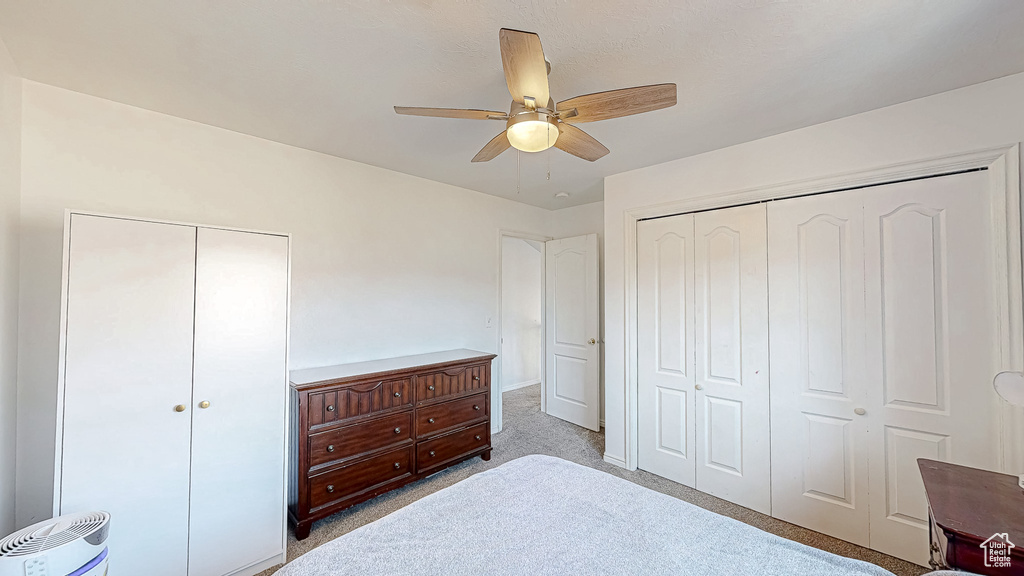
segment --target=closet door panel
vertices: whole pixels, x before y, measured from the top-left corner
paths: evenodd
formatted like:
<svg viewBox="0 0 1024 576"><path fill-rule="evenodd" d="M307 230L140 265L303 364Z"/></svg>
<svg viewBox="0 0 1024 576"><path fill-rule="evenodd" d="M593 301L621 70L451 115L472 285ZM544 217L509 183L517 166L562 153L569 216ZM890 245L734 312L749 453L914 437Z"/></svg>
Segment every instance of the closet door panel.
<svg viewBox="0 0 1024 576"><path fill-rule="evenodd" d="M111 560L110 576L180 576L186 573L188 542L189 450L191 407L193 307L196 228L192 227L76 214L71 216L66 312L65 355L61 474L59 514L103 509L112 515L108 545L117 560Z"/></svg>
<svg viewBox="0 0 1024 576"><path fill-rule="evenodd" d="M196 274L195 366L189 574L196 575L223 575L283 552L284 508L284 435L286 392L286 355L288 276L288 238L280 236L199 227Z"/></svg>
<svg viewBox="0 0 1024 576"><path fill-rule="evenodd" d="M770 513L770 455L768 346L767 241L765 205L753 205L700 213L694 216L695 238L695 335L696 441L697 445L696 488L763 513Z"/></svg>
<svg viewBox="0 0 1024 576"><path fill-rule="evenodd" d="M998 399L992 388L998 350L992 244L993 238L987 172L974 172L887 185L865 190L865 246L867 349L873 387L866 407L872 425L870 547L924 565L928 559L927 507L916 458L926 457L987 469L999 469Z"/></svg>
<svg viewBox="0 0 1024 576"><path fill-rule="evenodd" d="M868 382L865 367L864 332L863 224L862 191L853 191L773 202L768 206L769 290L770 295L772 507L773 516L864 546L868 546L868 418L854 411L866 407Z"/></svg>
<svg viewBox="0 0 1024 576"><path fill-rule="evenodd" d="M638 467L691 487L695 484L695 400L693 281L693 214L640 222L638 226L638 380L639 394Z"/></svg>

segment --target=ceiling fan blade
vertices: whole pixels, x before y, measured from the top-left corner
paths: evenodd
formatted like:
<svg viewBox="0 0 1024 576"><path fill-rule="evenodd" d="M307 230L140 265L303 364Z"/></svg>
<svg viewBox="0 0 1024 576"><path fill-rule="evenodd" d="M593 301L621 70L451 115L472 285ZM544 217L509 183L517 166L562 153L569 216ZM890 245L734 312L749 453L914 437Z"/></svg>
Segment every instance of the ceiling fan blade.
<svg viewBox="0 0 1024 576"><path fill-rule="evenodd" d="M591 136L582 130L571 125L559 123L559 135L555 142L554 146L564 151L573 155L592 162L608 154L609 150L603 145Z"/></svg>
<svg viewBox="0 0 1024 576"><path fill-rule="evenodd" d="M550 98L547 75L548 68L538 34L502 28L499 32L499 40L504 72L508 88L514 100L522 103L525 97L533 97L539 107L546 107Z"/></svg>
<svg viewBox="0 0 1024 576"><path fill-rule="evenodd" d="M503 131L486 144L477 154L472 160L472 162L485 162L491 160L512 146L507 137L507 132Z"/></svg>
<svg viewBox="0 0 1024 576"><path fill-rule="evenodd" d="M405 115L467 119L478 119L482 120L491 119L490 116L498 116L502 118L507 118L507 114L502 112L472 109L429 108L423 107L405 107L395 106L394 108L396 113Z"/></svg>
<svg viewBox="0 0 1024 576"><path fill-rule="evenodd" d="M652 111L673 106L677 103L676 84L669 83L628 88L602 92L575 97L558 103L556 108L561 111L577 110L577 115L561 119L568 123L578 123L604 120Z"/></svg>

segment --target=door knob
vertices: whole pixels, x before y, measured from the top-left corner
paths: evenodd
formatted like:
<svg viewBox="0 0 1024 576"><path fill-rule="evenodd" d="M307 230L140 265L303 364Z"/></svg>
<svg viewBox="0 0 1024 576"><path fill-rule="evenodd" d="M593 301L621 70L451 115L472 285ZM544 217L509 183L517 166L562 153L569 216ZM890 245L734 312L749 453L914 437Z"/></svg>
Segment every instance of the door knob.
<svg viewBox="0 0 1024 576"><path fill-rule="evenodd" d="M862 416L866 414L866 410L862 408L856 408L853 412L857 415Z"/></svg>
<svg viewBox="0 0 1024 576"><path fill-rule="evenodd" d="M697 384L696 386L695 384L695 389L698 390L698 391L703 389L703 386L699 384Z"/></svg>
<svg viewBox="0 0 1024 576"><path fill-rule="evenodd" d="M209 407L210 406L210 402L205 400L199 403L199 407L202 409L205 409Z"/></svg>
<svg viewBox="0 0 1024 576"><path fill-rule="evenodd" d="M591 345L597 344L596 343L596 339L592 338L587 342Z"/></svg>
<svg viewBox="0 0 1024 576"><path fill-rule="evenodd" d="M181 404L174 406L174 411L177 412L183 412L186 410L186 406L182 404Z"/></svg>

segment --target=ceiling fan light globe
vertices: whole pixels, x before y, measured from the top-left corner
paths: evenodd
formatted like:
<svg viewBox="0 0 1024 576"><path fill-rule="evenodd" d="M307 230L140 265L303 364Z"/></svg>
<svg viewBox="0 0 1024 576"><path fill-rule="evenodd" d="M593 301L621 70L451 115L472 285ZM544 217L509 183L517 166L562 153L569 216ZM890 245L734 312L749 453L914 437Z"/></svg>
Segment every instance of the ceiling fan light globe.
<svg viewBox="0 0 1024 576"><path fill-rule="evenodd" d="M539 152L547 149L554 145L559 135L558 127L556 121L544 114L533 112L516 115L508 121L507 130L507 137L511 145L517 149L526 152Z"/></svg>

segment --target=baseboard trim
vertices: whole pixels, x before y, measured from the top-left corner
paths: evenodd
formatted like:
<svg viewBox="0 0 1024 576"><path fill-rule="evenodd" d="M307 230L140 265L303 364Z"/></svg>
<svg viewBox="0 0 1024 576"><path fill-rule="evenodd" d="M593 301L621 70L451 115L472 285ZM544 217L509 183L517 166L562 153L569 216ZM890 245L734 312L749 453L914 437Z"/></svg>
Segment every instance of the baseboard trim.
<svg viewBox="0 0 1024 576"><path fill-rule="evenodd" d="M282 565L286 563L286 553L281 553L263 561L259 561L255 563L231 573L227 576L253 576L268 569L278 565Z"/></svg>
<svg viewBox="0 0 1024 576"><path fill-rule="evenodd" d="M616 457L610 455L606 453L603 457L603 460L608 463L615 465L622 468L627 468L625 461Z"/></svg>
<svg viewBox="0 0 1024 576"><path fill-rule="evenodd" d="M505 386L502 386L502 393L507 392L526 387L539 384L542 382L538 379L534 379L513 384Z"/></svg>

